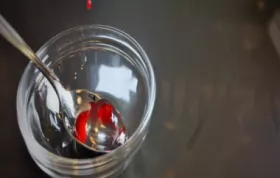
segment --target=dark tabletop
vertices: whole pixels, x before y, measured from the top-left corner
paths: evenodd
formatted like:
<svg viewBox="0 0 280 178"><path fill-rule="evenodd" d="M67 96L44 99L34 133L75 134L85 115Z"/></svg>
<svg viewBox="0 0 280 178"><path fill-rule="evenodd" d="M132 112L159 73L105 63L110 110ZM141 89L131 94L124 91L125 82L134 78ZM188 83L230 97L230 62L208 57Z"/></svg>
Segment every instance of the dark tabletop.
<svg viewBox="0 0 280 178"><path fill-rule="evenodd" d="M85 0L0 0L0 11L6 18L18 31L35 51L50 38L63 30L79 25L99 23L113 26L121 29L132 35L144 48L149 56L154 67L157 79L157 100L150 131L145 144L130 166L120 177L127 178L280 178L280 70L280 61L274 49L267 32L267 21L271 15L274 6L265 1L266 5L256 0L124 0L93 0L93 7L92 11L86 11ZM19 131L16 118L16 90L21 75L28 61L15 49L0 37L0 100L0 144L0 177L47 177L35 164L30 157L25 146Z"/></svg>

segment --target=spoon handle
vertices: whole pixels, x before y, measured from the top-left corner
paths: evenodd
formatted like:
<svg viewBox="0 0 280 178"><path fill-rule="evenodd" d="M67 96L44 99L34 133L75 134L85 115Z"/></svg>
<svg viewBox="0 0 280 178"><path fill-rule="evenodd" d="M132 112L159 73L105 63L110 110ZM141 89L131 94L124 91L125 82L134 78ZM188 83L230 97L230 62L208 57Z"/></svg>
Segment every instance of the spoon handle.
<svg viewBox="0 0 280 178"><path fill-rule="evenodd" d="M21 51L24 55L34 63L35 63L42 73L46 76L51 76L52 80L60 81L59 80L56 76L55 76L53 72L41 62L36 55L32 50L19 35L13 28L4 18L0 13L0 34L9 42L15 47Z"/></svg>
<svg viewBox="0 0 280 178"><path fill-rule="evenodd" d="M15 47L21 51L28 59L36 65L36 66L48 80L53 87L60 101L59 104L59 109L61 112L63 100L63 96L67 93L61 84L59 78L57 78L55 74L42 62L32 50L25 42L20 36L13 28L4 18L0 13L0 34L9 42Z"/></svg>

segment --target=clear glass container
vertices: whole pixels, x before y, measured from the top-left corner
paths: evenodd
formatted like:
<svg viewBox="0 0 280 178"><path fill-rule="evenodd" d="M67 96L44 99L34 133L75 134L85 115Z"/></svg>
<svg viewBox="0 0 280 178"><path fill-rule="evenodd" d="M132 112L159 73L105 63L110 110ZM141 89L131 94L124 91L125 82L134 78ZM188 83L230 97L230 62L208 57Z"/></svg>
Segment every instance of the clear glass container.
<svg viewBox="0 0 280 178"><path fill-rule="evenodd" d="M19 127L29 152L36 163L40 168L52 177L115 177L124 170L135 154L140 147L147 133L149 123L155 102L156 88L154 73L150 61L141 46L131 37L125 33L117 29L111 27L99 25L83 26L74 28L61 33L50 40L38 50L37 54L42 61L54 71L57 76L61 79L63 86L71 90L78 89L87 89L109 100L117 109L122 115L129 134L129 140L123 145L110 153L98 156L78 145L69 137L59 117L57 117L58 109L58 99L49 83L34 66L31 62L25 70L20 82L17 95L17 111Z"/></svg>

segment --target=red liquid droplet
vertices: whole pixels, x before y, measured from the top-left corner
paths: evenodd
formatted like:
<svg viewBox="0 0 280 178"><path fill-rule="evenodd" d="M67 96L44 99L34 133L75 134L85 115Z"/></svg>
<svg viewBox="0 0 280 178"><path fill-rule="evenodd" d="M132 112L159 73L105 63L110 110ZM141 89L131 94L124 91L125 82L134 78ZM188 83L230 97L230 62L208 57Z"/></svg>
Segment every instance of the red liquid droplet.
<svg viewBox="0 0 280 178"><path fill-rule="evenodd" d="M104 125L110 126L111 128L115 128L115 124L113 122L112 118L113 110L113 106L107 103L103 103L98 109L98 117Z"/></svg>
<svg viewBox="0 0 280 178"><path fill-rule="evenodd" d="M92 1L91 0L87 0L86 5L88 10L92 9Z"/></svg>
<svg viewBox="0 0 280 178"><path fill-rule="evenodd" d="M83 143L85 143L87 134L86 131L86 124L89 117L89 111L84 111L80 113L77 118L76 123L76 133L75 131L74 135L77 139Z"/></svg>

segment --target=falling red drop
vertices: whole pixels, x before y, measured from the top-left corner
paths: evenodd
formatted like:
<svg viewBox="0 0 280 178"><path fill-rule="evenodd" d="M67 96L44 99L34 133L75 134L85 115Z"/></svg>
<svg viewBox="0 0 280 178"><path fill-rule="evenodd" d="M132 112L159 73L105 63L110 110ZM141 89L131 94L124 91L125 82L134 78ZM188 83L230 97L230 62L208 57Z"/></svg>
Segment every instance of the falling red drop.
<svg viewBox="0 0 280 178"><path fill-rule="evenodd" d="M88 10L92 9L92 1L91 0L87 0L86 5Z"/></svg>

